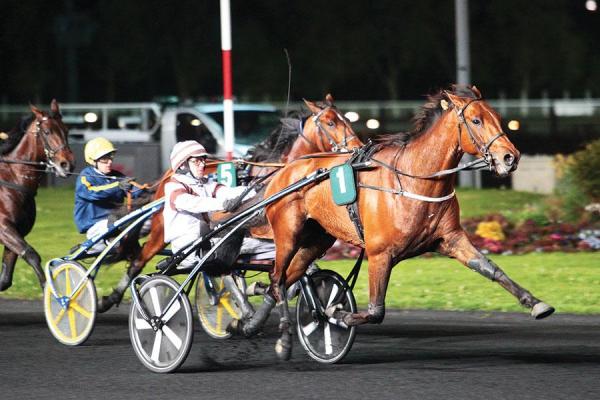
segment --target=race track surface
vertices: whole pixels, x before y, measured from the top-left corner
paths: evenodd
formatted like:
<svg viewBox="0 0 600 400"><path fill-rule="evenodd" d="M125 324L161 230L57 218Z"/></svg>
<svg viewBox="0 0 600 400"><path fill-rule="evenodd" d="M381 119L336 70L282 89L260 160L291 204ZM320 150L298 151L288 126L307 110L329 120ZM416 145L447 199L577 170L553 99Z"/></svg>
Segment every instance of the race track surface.
<svg viewBox="0 0 600 400"><path fill-rule="evenodd" d="M600 316L554 315L543 321L532 321L527 314L402 311L388 311L385 322L380 325L360 327L353 349L340 365L321 365L309 359L295 337L293 359L288 362L278 362L273 349L276 338L276 320L271 318L265 333L257 338L219 341L209 338L196 323L192 350L185 364L176 373L165 375L150 373L138 360L129 341L127 322L128 304L98 317L94 333L82 347L68 348L57 342L47 330L41 302L0 300L0 399L229 399L462 399L600 399Z"/></svg>

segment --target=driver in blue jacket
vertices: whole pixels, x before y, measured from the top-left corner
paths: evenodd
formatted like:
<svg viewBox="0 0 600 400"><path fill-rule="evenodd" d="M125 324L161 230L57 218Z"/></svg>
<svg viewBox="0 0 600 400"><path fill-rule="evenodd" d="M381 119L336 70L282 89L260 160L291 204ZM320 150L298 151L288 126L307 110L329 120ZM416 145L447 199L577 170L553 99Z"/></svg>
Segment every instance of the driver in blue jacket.
<svg viewBox="0 0 600 400"><path fill-rule="evenodd" d="M85 233L88 239L105 229L108 225L108 218L112 210L122 205L128 191L132 192L133 197L139 196L144 190L134 188L132 184L121 172L112 169L113 158L117 150L110 141L102 137L98 137L89 141L85 146L84 151L85 160L89 165L82 170L76 182L74 216L76 225L80 233ZM93 250L101 250L100 246Z"/></svg>

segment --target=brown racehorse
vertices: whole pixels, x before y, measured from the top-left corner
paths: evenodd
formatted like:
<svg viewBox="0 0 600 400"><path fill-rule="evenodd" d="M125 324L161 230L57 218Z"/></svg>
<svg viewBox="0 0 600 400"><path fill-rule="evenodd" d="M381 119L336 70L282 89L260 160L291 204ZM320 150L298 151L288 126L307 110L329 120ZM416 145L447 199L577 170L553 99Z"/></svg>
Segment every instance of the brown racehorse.
<svg viewBox="0 0 600 400"><path fill-rule="evenodd" d="M304 122L302 118L289 118L282 120L281 126L272 133L267 139L256 146L249 161L265 163L274 162L287 162L303 155L319 152L338 151L349 151L363 144L354 132L348 122L334 104L334 99L329 93L322 104L304 100L311 114ZM162 213L157 213L152 218L151 230L147 240L137 258L131 262L126 273L112 293L99 299L97 311L103 312L121 301L123 295L127 289L130 281L139 274L148 261L165 248L163 222ZM272 238L272 233L268 224L252 228L253 236L263 238ZM159 199L164 196L164 185L173 173L169 169L163 176L157 188L154 198ZM251 170L252 176L262 176L272 171L275 167L258 167ZM215 215L215 219L221 219L223 215ZM207 167L207 173L211 172Z"/></svg>
<svg viewBox="0 0 600 400"><path fill-rule="evenodd" d="M68 130L62 121L57 100L52 100L50 113L43 112L31 105L32 117L23 121L6 135L5 139L0 142L0 204L0 243L4 244L4 249L0 279L0 291L5 290L11 286L15 263L19 255L34 269L42 287L45 282L39 254L23 239L31 230L34 224L36 214L35 197L40 179L46 166L50 167L57 176L64 177L74 169L74 157L68 144Z"/></svg>
<svg viewBox="0 0 600 400"><path fill-rule="evenodd" d="M481 156L497 175L506 176L516 169L520 154L502 131L499 114L484 101L478 89L455 85L449 90L432 95L416 117L415 129L408 133L389 135L364 154L363 161L369 161L372 168L356 171L358 213L363 225L364 239L360 237L345 207L334 204L330 180L325 180L293 193L267 207L266 213L273 230L276 247L275 266L270 275L272 296L283 307L282 336L275 348L282 359L289 359L291 348L288 313L284 287L299 279L310 263L327 250L337 238L364 248L368 257L369 301L368 310L352 314L337 310L330 310L335 318L349 325L383 322L385 310L385 296L392 267L402 260L432 251L454 258L483 276L498 283L517 298L522 305L532 309L531 314L538 319L550 315L554 309L511 280L495 263L488 259L472 245L459 221L459 203L454 195L455 169L464 153ZM277 192L320 168L328 169L349 160L348 156L320 157L297 160L284 167L269 183L265 197ZM261 326L255 320L252 325ZM436 171L445 171L435 176Z"/></svg>

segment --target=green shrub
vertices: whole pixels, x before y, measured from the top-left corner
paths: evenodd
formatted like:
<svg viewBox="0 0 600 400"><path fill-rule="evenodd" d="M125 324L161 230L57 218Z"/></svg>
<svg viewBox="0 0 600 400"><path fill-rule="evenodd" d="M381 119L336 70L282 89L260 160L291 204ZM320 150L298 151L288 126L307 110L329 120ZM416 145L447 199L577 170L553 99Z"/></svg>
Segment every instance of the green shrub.
<svg viewBox="0 0 600 400"><path fill-rule="evenodd" d="M582 192L592 201L600 201L600 140L596 140L588 144L585 149L575 153L573 157L574 162L570 167L576 184L580 187Z"/></svg>
<svg viewBox="0 0 600 400"><path fill-rule="evenodd" d="M585 149L568 156L557 155L556 160L557 183L555 189L555 194L548 202L548 211L550 219L576 222L593 219L589 212L585 212L585 207L591 203L600 200L600 139L587 145Z"/></svg>

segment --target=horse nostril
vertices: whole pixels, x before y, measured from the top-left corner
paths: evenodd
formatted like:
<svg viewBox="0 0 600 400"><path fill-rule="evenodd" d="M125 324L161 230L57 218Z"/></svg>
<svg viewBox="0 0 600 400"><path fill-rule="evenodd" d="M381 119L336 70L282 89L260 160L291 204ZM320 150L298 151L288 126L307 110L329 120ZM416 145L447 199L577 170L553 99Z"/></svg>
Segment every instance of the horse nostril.
<svg viewBox="0 0 600 400"><path fill-rule="evenodd" d="M510 166L508 167L512 166L515 160L515 158L512 154L508 153L504 155L504 161L505 165Z"/></svg>

